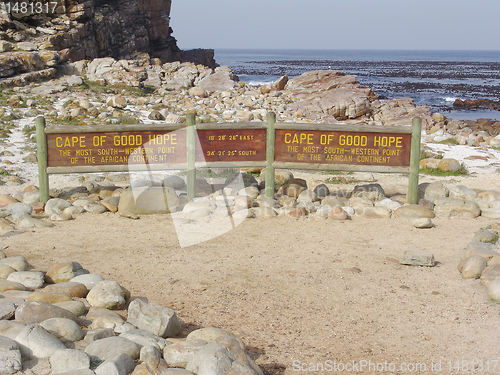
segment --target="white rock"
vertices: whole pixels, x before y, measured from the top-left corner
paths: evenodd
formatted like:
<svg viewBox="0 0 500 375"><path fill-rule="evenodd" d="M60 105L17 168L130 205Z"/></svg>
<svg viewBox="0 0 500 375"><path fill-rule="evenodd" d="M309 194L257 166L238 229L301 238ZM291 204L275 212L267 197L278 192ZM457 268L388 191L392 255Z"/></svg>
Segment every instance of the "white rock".
<svg viewBox="0 0 500 375"><path fill-rule="evenodd" d="M48 332L42 327L38 325L27 325L19 334L16 338L16 341L21 344L20 348L22 355L31 355L38 358L48 358L58 350L61 349L66 349L63 343L53 335Z"/></svg>
<svg viewBox="0 0 500 375"><path fill-rule="evenodd" d="M39 325L46 329L50 333L56 337L62 342L73 342L78 341L83 339L84 335L83 331L77 323L72 320L64 318L50 318L41 322Z"/></svg>
<svg viewBox="0 0 500 375"><path fill-rule="evenodd" d="M120 309L123 307L130 297L130 292L124 288L119 285L116 281L105 281L100 282L93 287L90 291L87 296L87 301L94 307L103 307L109 309Z"/></svg>
<svg viewBox="0 0 500 375"><path fill-rule="evenodd" d="M18 271L10 274L7 278L8 281L17 282L22 284L28 289L35 289L43 287L44 282L44 275L42 272L34 271Z"/></svg>
<svg viewBox="0 0 500 375"><path fill-rule="evenodd" d="M7 337L0 336L0 374L14 374L21 370L22 366L22 358L21 353L19 349L19 344L14 340Z"/></svg>
<svg viewBox="0 0 500 375"><path fill-rule="evenodd" d="M137 299L130 303L128 310L128 315L127 322L141 329L143 329L161 337L174 337L180 333L182 329L181 325L174 310L154 303L150 303Z"/></svg>
<svg viewBox="0 0 500 375"><path fill-rule="evenodd" d="M76 371L89 369L90 365L90 359L88 355L84 352L80 350L70 349L63 349L55 351L49 358L51 369L53 374L57 374Z"/></svg>

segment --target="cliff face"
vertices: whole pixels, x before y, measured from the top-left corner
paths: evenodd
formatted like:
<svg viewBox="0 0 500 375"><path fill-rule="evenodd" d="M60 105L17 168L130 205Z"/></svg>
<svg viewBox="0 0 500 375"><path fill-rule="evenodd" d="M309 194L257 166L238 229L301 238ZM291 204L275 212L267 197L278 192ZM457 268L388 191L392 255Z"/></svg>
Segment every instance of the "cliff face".
<svg viewBox="0 0 500 375"><path fill-rule="evenodd" d="M41 12L26 12L22 13L15 8L16 0L9 3L5 3L3 11L0 15L0 39L13 43L28 41L36 45L36 50L63 51L68 61L89 60L99 57L112 57L116 59L129 58L136 52L146 52L152 57L159 57L163 62L182 61L191 55L178 48L170 26L170 18L171 0L58 0L57 4L48 0L24 0L38 5L42 2L48 5L43 7ZM206 65L215 65L212 50L200 50L193 58Z"/></svg>

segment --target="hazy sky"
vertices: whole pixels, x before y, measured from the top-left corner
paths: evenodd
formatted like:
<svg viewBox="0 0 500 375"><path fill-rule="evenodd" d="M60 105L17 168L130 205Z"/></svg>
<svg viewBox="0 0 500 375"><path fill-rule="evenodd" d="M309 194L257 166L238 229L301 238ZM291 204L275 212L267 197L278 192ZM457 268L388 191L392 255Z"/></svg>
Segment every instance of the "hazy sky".
<svg viewBox="0 0 500 375"><path fill-rule="evenodd" d="M301 0L172 0L171 25L180 49L203 48L340 49L463 49L500 50L500 0Z"/></svg>

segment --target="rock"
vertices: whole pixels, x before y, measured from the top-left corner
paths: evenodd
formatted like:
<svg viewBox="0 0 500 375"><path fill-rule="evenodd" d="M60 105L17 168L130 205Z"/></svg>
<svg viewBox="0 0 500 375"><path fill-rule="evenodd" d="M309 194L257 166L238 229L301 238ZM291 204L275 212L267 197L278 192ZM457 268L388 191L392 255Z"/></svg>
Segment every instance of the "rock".
<svg viewBox="0 0 500 375"><path fill-rule="evenodd" d="M104 279L102 276L93 274L83 274L85 275L80 275L73 278L69 281L72 282L80 283L84 285L85 285L88 290L90 290L98 283L102 281L104 281Z"/></svg>
<svg viewBox="0 0 500 375"><path fill-rule="evenodd" d="M130 292L126 289L120 286L117 282L113 281L105 281L100 282L93 287L90 291L87 296L87 300L91 306L96 307L101 307L112 310L117 309L121 309L123 307L130 297Z"/></svg>
<svg viewBox="0 0 500 375"><path fill-rule="evenodd" d="M299 207L292 209L289 213L289 215L295 218L297 218L307 216L308 212L306 208L304 207Z"/></svg>
<svg viewBox="0 0 500 375"><path fill-rule="evenodd" d="M110 328L106 328L100 327L102 328L96 328L88 330L84 338L84 342L88 344L98 340L110 337L114 337L115 335L114 330Z"/></svg>
<svg viewBox="0 0 500 375"><path fill-rule="evenodd" d="M0 373L5 375L10 374L14 374L22 369L22 358L18 343L12 339L5 337L0 336Z"/></svg>
<svg viewBox="0 0 500 375"><path fill-rule="evenodd" d="M302 192L306 191L305 187L295 184L287 184L282 186L282 191L281 189L282 194L287 196L289 197L298 198Z"/></svg>
<svg viewBox="0 0 500 375"><path fill-rule="evenodd" d="M7 278L8 281L19 283L23 285L28 289L36 289L41 287L44 283L44 275L42 272L32 271L17 271L10 274Z"/></svg>
<svg viewBox="0 0 500 375"><path fill-rule="evenodd" d="M354 188L351 194L351 197L359 197L373 201L378 201L382 200L385 196L384 190L380 184L368 184L364 185L359 185Z"/></svg>
<svg viewBox="0 0 500 375"><path fill-rule="evenodd" d="M56 293L50 292L43 290L34 292L29 295L26 300L33 302L43 302L51 304L63 302L67 302L72 300L70 296L66 294L62 293Z"/></svg>
<svg viewBox="0 0 500 375"><path fill-rule="evenodd" d="M84 334L82 330L79 325L72 320L64 318L50 318L39 323L40 327L41 326L56 337L62 342L73 342L81 340L84 338Z"/></svg>
<svg viewBox="0 0 500 375"><path fill-rule="evenodd" d="M499 277L500 277L500 265L498 264L493 264L495 265L490 265L485 268L480 278L481 285L482 284L486 286L487 286L494 280Z"/></svg>
<svg viewBox="0 0 500 375"><path fill-rule="evenodd" d="M423 266L434 267L436 264L433 254L427 251L416 248L408 248L405 252L403 257L400 261L400 264L414 266Z"/></svg>
<svg viewBox="0 0 500 375"><path fill-rule="evenodd" d="M487 229L485 229L476 234L473 238L472 241L478 242L491 243L496 240L498 240L498 233L492 231Z"/></svg>
<svg viewBox="0 0 500 375"><path fill-rule="evenodd" d="M0 320L0 336L4 336L10 338L14 340L18 335L26 326L26 324L10 320Z"/></svg>
<svg viewBox="0 0 500 375"><path fill-rule="evenodd" d="M475 197L477 197L477 193L473 190L466 187L467 186L459 185L453 185L448 188L449 190L449 197L452 198L468 200L474 200Z"/></svg>
<svg viewBox="0 0 500 375"><path fill-rule="evenodd" d="M13 317L15 312L16 307L15 307L14 303L10 302L4 302L0 300L0 320L7 320ZM1 369L1 364L0 367Z"/></svg>
<svg viewBox="0 0 500 375"><path fill-rule="evenodd" d="M362 207L370 207L374 206L374 202L369 199L368 199L361 197L351 197L349 200L349 205L352 207L357 207L355 206Z"/></svg>
<svg viewBox="0 0 500 375"><path fill-rule="evenodd" d="M88 289L84 284L76 282L72 282L68 281L69 282L62 282L55 284L49 285L44 288L45 292L59 293L63 293L71 297L84 298L88 295Z"/></svg>
<svg viewBox="0 0 500 375"><path fill-rule="evenodd" d="M290 171L286 170L279 169L275 169L275 186L278 188L284 185L288 184L289 180L293 178L293 174ZM265 169L262 169L260 176L261 181L265 181Z"/></svg>
<svg viewBox="0 0 500 375"><path fill-rule="evenodd" d="M209 92L222 91L230 90L238 85L236 81L238 79L227 66L222 66L216 68L213 73L198 81L196 85L200 87Z"/></svg>
<svg viewBox="0 0 500 375"><path fill-rule="evenodd" d="M181 177L174 175L170 176L168 176L164 178L162 183L164 187L168 187L176 190L181 189L185 187L185 181Z"/></svg>
<svg viewBox="0 0 500 375"><path fill-rule="evenodd" d="M12 273L17 271L13 268L9 266L2 264L0 264L0 278L7 279L7 277Z"/></svg>
<svg viewBox="0 0 500 375"><path fill-rule="evenodd" d="M39 358L48 358L54 354L57 350L66 349L63 343L54 336L48 332L41 326L32 324L34 325L27 325L19 334L16 338L16 341L21 344L20 349L22 355L33 356Z"/></svg>
<svg viewBox="0 0 500 375"><path fill-rule="evenodd" d="M55 225L52 223L48 222L38 219L31 217L26 217L21 220L21 221L19 225L24 228L47 228L52 227Z"/></svg>
<svg viewBox="0 0 500 375"><path fill-rule="evenodd" d="M107 359L100 365L94 371L96 375L127 375L131 374L134 370L136 364L132 358L128 355L124 353L120 353Z"/></svg>
<svg viewBox="0 0 500 375"><path fill-rule="evenodd" d="M157 348L162 351L167 344L167 341L163 338L148 331L143 329L134 329L121 333L119 336L127 339L137 344L141 350L143 347L152 346Z"/></svg>
<svg viewBox="0 0 500 375"><path fill-rule="evenodd" d="M495 256L500 256L500 253L497 252L498 248L495 245L487 243L473 241L468 244L466 248L466 252L465 256L468 257L475 255L479 255L488 260Z"/></svg>
<svg viewBox="0 0 500 375"><path fill-rule="evenodd" d="M474 218L480 215L481 211L477 203L470 201L466 201L461 199L449 198L440 198L435 201L436 207L435 205L434 211L437 216L444 217L461 217Z"/></svg>
<svg viewBox="0 0 500 375"><path fill-rule="evenodd" d="M434 226L430 218L416 218L418 219L413 219L412 223L415 228L424 229L431 228Z"/></svg>
<svg viewBox="0 0 500 375"><path fill-rule="evenodd" d="M84 303L80 301L68 301L64 302L60 302L54 303L54 305L62 308L69 311L78 317L84 315L87 311L87 310Z"/></svg>
<svg viewBox="0 0 500 375"><path fill-rule="evenodd" d="M45 207L45 214L48 215L60 214L67 208L71 206L71 203L70 203L64 199L56 198L52 198L47 201Z"/></svg>
<svg viewBox="0 0 500 375"><path fill-rule="evenodd" d="M61 374L67 372L72 372L80 370L86 370L90 368L90 359L87 354L80 350L72 349L60 349L62 350L57 350L50 356L49 360L51 368L53 374Z"/></svg>
<svg viewBox="0 0 500 375"><path fill-rule="evenodd" d="M359 206L354 206L356 207L353 207L357 216L368 218L390 218L391 216L391 212L388 208L384 207Z"/></svg>
<svg viewBox="0 0 500 375"><path fill-rule="evenodd" d="M374 205L377 206L385 207L390 210L393 211L394 211L401 207L402 205L400 202L393 200L389 198L385 198L383 199L375 202Z"/></svg>
<svg viewBox="0 0 500 375"><path fill-rule="evenodd" d="M128 310L128 316L127 321L137 327L148 331L161 337L175 337L183 330L174 310L152 303L148 303L139 299L136 299L130 303Z"/></svg>
<svg viewBox="0 0 500 375"><path fill-rule="evenodd" d="M28 301L17 307L15 314L15 320L22 323L29 324L36 324L41 322L47 319L57 317L70 319L74 321L77 319L76 316L67 310L47 303L41 302L30 302Z"/></svg>
<svg viewBox="0 0 500 375"><path fill-rule="evenodd" d="M318 200L318 199L315 193L309 190L304 190L298 195L297 200L298 203L305 204L312 203Z"/></svg>
<svg viewBox="0 0 500 375"><path fill-rule="evenodd" d="M334 206L336 207L332 207L328 214L328 216L330 219L337 220L346 220L350 218L350 217L346 211L340 206Z"/></svg>
<svg viewBox="0 0 500 375"><path fill-rule="evenodd" d="M24 257L20 256L16 256L14 257L8 257L1 259L0 260L0 265L6 265L16 270L17 271L27 271L28 267L28 263Z"/></svg>
<svg viewBox="0 0 500 375"><path fill-rule="evenodd" d="M326 205L334 207L335 206L343 206L344 204L343 202L336 197L332 196L329 196L322 199L321 203L322 205Z"/></svg>
<svg viewBox="0 0 500 375"><path fill-rule="evenodd" d="M118 314L105 308L99 307L91 307L88 312L86 318L92 320L91 329L103 327L113 329L117 326L123 325L125 323L123 318Z"/></svg>
<svg viewBox="0 0 500 375"><path fill-rule="evenodd" d="M19 201L13 197L9 195L1 194L0 197L0 208L2 208L15 203L19 203Z"/></svg>
<svg viewBox="0 0 500 375"><path fill-rule="evenodd" d="M26 289L24 285L23 284L10 281L2 279L0 279L0 292L3 292L9 290L24 290Z"/></svg>
<svg viewBox="0 0 500 375"><path fill-rule="evenodd" d="M445 171L450 171L455 172L460 170L461 169L461 165L458 160L451 158L446 158L439 160L437 167L439 169Z"/></svg>
<svg viewBox="0 0 500 375"><path fill-rule="evenodd" d="M179 198L173 189L167 187L163 188L157 187L145 187L141 188L136 188L132 190L124 190L120 198L118 209L119 214L125 212L137 215L160 214L164 214L176 211L180 204Z"/></svg>
<svg viewBox="0 0 500 375"><path fill-rule="evenodd" d="M330 192L328 188L325 184L319 184L321 185L317 185L313 191L319 199L322 199L330 195Z"/></svg>
<svg viewBox="0 0 500 375"><path fill-rule="evenodd" d="M431 202L435 203L435 201L441 198L449 197L449 189L441 183L423 183L418 186L418 195Z"/></svg>
<svg viewBox="0 0 500 375"><path fill-rule="evenodd" d="M101 360L107 360L108 358L112 358L120 354L126 354L133 359L139 358L140 350L138 346L133 342L129 340L122 337L108 337L95 341L91 343L86 347L85 351L92 359Z"/></svg>
<svg viewBox="0 0 500 375"><path fill-rule="evenodd" d="M491 299L496 302L500 302L500 277L497 277L489 283L488 288L488 293Z"/></svg>
<svg viewBox="0 0 500 375"><path fill-rule="evenodd" d="M223 336L230 336L236 339L242 349L245 350L245 345L241 339L230 332L221 328L211 327L206 327L191 332L186 339L189 340L203 340L209 342L215 341L218 337Z"/></svg>
<svg viewBox="0 0 500 375"><path fill-rule="evenodd" d="M475 255L466 258L461 261L458 266L458 270L462 273L462 278L466 279L473 278L479 278L483 272L487 265L486 259L479 255Z"/></svg>
<svg viewBox="0 0 500 375"><path fill-rule="evenodd" d="M166 346L163 351L163 356L165 360L170 367L175 367L186 368L187 363L191 360L200 349L208 343L203 340L187 340L176 343Z"/></svg>
<svg viewBox="0 0 500 375"><path fill-rule="evenodd" d="M127 104L127 100L123 97L119 95L114 95L107 98L106 103L107 106L115 108L122 109L126 108Z"/></svg>
<svg viewBox="0 0 500 375"><path fill-rule="evenodd" d="M46 274L45 278L48 283L56 283L65 282L69 281L78 275L88 273L88 271L83 270L81 265L77 262L69 262L65 263L59 263L54 265L50 267Z"/></svg>
<svg viewBox="0 0 500 375"><path fill-rule="evenodd" d="M31 217L31 212L32 214L33 208L28 204L22 203L18 202L20 203L14 203L9 205L4 208L6 212L10 213L12 215L12 219L16 221L20 221L25 218L27 217Z"/></svg>

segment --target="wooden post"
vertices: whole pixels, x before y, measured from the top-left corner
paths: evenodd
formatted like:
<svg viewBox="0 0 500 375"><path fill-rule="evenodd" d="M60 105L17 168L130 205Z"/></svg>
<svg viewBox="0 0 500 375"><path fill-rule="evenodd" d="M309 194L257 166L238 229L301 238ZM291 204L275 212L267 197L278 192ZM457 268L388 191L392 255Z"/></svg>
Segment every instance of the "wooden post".
<svg viewBox="0 0 500 375"><path fill-rule="evenodd" d="M412 121L412 138L411 143L410 166L409 184L407 198L407 203L412 204L418 204L418 193L419 171L420 153L421 131L422 121L420 117L415 117Z"/></svg>
<svg viewBox="0 0 500 375"><path fill-rule="evenodd" d="M195 166L196 158L196 119L194 114L191 113L186 116L187 125L186 134L186 151L187 155L186 159L187 165L187 194L189 199L193 199L196 195L196 170Z"/></svg>
<svg viewBox="0 0 500 375"><path fill-rule="evenodd" d="M46 203L50 199L49 192L49 181L47 171L47 166L48 162L47 155L47 140L45 132L45 118L42 116L38 116L35 121L36 127L37 151L38 166L39 182L39 186L40 202Z"/></svg>
<svg viewBox="0 0 500 375"><path fill-rule="evenodd" d="M266 163L265 182L265 197L269 199L274 199L275 183L275 173L273 164L275 160L275 131L274 126L276 122L276 116L274 112L269 112L267 115L267 125L266 148Z"/></svg>

